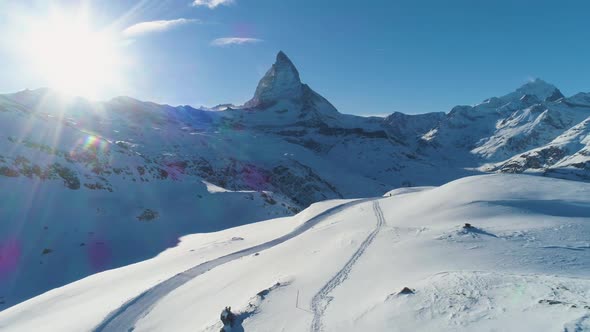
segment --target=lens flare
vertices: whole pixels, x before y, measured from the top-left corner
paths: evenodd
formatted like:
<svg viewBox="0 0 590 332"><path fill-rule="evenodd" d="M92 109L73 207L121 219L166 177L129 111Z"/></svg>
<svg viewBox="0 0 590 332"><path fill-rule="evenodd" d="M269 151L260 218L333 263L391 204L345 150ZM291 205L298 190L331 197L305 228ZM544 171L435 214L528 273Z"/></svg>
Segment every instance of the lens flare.
<svg viewBox="0 0 590 332"><path fill-rule="evenodd" d="M96 136L90 136L87 137L83 145L83 149L86 150L92 150L106 152L108 149L108 145L107 141Z"/></svg>
<svg viewBox="0 0 590 332"><path fill-rule="evenodd" d="M111 265L112 255L111 249L106 241L100 239L98 240L94 239L87 247L87 255L90 265L94 272L102 271L106 269Z"/></svg>
<svg viewBox="0 0 590 332"><path fill-rule="evenodd" d="M0 243L0 280L15 271L18 267L21 257L22 251L20 242L15 238L8 238Z"/></svg>
<svg viewBox="0 0 590 332"><path fill-rule="evenodd" d="M118 33L108 29L98 30L94 29L88 9L80 9L76 11L69 11L54 8L46 17L23 20L26 34L20 47L37 74L45 80L49 87L68 94L93 98L97 98L114 86L121 85L122 80L121 73L125 61L121 51L124 46Z"/></svg>

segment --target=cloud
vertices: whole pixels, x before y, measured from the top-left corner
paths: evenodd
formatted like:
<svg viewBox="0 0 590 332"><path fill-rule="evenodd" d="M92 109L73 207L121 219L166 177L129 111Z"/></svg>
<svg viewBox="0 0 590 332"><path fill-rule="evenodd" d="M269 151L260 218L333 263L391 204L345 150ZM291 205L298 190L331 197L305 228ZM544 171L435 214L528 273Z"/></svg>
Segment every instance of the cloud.
<svg viewBox="0 0 590 332"><path fill-rule="evenodd" d="M212 41L211 44L213 46L226 46L235 45L252 44L262 42L263 40L255 38L249 38L231 37L227 37L225 38L219 38Z"/></svg>
<svg viewBox="0 0 590 332"><path fill-rule="evenodd" d="M156 32L160 32L165 31L178 26L190 23L198 22L200 21L192 19L178 18L180 19L168 20L162 20L142 22L131 26L125 29L123 32L124 35L130 37Z"/></svg>
<svg viewBox="0 0 590 332"><path fill-rule="evenodd" d="M192 4L192 6L205 6L211 9L213 9L220 5L226 5L226 6L231 4L235 1L233 0L194 0Z"/></svg>

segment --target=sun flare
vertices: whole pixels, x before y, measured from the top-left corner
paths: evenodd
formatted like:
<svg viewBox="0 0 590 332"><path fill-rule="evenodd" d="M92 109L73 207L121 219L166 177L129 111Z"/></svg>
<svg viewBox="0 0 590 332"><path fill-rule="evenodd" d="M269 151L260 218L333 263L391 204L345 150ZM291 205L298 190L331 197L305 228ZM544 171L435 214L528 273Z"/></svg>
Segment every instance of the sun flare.
<svg viewBox="0 0 590 332"><path fill-rule="evenodd" d="M63 12L50 15L47 19L35 22L29 25L26 52L36 72L46 80L50 87L72 95L95 97L108 88L121 83L120 73L122 68L122 58L119 52L120 45L115 35L106 31L96 31L92 29L88 15L78 14L68 14Z"/></svg>

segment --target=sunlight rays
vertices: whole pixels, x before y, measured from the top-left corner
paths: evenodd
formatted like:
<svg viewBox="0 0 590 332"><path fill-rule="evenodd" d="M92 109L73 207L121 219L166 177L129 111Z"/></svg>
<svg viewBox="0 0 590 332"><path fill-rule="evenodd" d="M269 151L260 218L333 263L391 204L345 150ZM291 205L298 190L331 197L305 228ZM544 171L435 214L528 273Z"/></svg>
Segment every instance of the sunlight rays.
<svg viewBox="0 0 590 332"><path fill-rule="evenodd" d="M91 16L87 9L82 8L74 12L58 9L53 9L43 18L28 19L25 25L27 34L26 43L22 47L26 56L34 67L35 71L47 81L49 86L67 94L95 98L103 91L123 83L122 69L126 61L120 51L123 43L119 38L119 33L107 29L95 30L92 25Z"/></svg>

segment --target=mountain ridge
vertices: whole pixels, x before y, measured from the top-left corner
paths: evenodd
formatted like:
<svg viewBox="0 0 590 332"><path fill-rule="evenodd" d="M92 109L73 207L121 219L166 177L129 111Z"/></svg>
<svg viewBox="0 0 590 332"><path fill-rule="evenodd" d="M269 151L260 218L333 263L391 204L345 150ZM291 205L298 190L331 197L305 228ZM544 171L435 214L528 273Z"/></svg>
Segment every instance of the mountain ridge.
<svg viewBox="0 0 590 332"><path fill-rule="evenodd" d="M0 292L6 307L48 290L96 272L137 262L176 244L181 235L199 232L211 232L264 219L291 215L318 201L338 198L373 197L398 187L440 185L465 176L490 172L527 173L584 181L590 180L590 156L588 152L586 122L590 115L590 93L558 98L557 88L541 80L531 82L502 97L490 98L480 104L456 107L447 113L438 112L415 115L394 113L384 118L366 117L340 113L330 102L301 81L298 69L283 52L261 80L250 103L218 110L157 104L124 97L98 102L77 98L65 99L46 89L25 91L0 96L0 186L13 189L0 192L0 210L8 222L0 223L0 255L15 259L0 262ZM18 278L24 274L38 277Z"/></svg>

